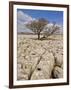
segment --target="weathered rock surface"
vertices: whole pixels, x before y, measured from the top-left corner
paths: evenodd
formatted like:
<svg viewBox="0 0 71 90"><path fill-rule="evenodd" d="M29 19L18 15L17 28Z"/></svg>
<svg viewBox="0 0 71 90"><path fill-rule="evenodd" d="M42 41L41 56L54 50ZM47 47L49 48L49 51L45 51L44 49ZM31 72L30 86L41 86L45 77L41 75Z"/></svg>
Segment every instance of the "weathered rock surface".
<svg viewBox="0 0 71 90"><path fill-rule="evenodd" d="M29 38L25 38L24 35L18 35L18 41L17 52L18 50L17 55L17 79L20 80L28 80L33 79L31 80L42 79L46 79L53 78L52 75L52 71L54 76L56 78L62 78L63 76L63 43L62 39L60 40L61 39L55 40L37 40Z"/></svg>
<svg viewBox="0 0 71 90"><path fill-rule="evenodd" d="M56 53L55 56L55 61L56 65L61 67L63 63L63 55L59 53Z"/></svg>
<svg viewBox="0 0 71 90"><path fill-rule="evenodd" d="M62 68L61 68L57 66L55 68L54 66L53 74L54 78L63 78L63 72Z"/></svg>
<svg viewBox="0 0 71 90"><path fill-rule="evenodd" d="M32 81L33 80L38 79L47 79L51 78L51 73L53 69L54 65L54 58L53 54L48 52L47 50L41 57L40 63L39 61L37 65L37 66L31 76Z"/></svg>

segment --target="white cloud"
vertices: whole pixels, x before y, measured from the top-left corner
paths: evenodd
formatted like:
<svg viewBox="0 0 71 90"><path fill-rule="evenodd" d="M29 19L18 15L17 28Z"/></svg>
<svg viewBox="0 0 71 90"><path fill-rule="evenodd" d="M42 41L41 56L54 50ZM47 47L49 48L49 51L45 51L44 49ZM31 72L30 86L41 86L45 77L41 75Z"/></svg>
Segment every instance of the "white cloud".
<svg viewBox="0 0 71 90"><path fill-rule="evenodd" d="M20 11L17 12L17 23L18 27L17 25L18 32L32 32L30 30L26 28L25 24L26 24L36 19L34 18L33 18L20 10Z"/></svg>
<svg viewBox="0 0 71 90"><path fill-rule="evenodd" d="M21 11L18 11L17 15L17 19L23 22L24 23L25 23L29 22L33 20L33 18Z"/></svg>
<svg viewBox="0 0 71 90"><path fill-rule="evenodd" d="M60 25L59 24L55 24L55 28L57 26L60 28L54 33L57 34L63 34L63 27ZM51 32L53 28L53 23L51 23L47 24L44 28L44 31L48 31L50 28Z"/></svg>
<svg viewBox="0 0 71 90"><path fill-rule="evenodd" d="M21 10L17 12L17 26L18 24L17 28L18 32L32 32L32 31L28 29L25 25L25 24L29 23L34 20L38 21L34 18L33 18L22 11ZM63 33L63 27L60 25L56 24L56 26L60 27L59 31L58 29L56 33L61 34ZM50 23L46 25L44 29L46 28L51 28L52 31L52 29L53 23ZM46 31L45 29L44 31ZM49 29L47 29L47 30L48 30Z"/></svg>

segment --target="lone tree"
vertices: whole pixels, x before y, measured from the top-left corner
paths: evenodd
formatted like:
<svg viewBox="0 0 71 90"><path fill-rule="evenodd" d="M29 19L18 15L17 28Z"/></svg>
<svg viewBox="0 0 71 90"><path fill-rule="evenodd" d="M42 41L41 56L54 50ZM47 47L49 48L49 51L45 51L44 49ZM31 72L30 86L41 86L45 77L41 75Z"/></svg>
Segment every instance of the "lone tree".
<svg viewBox="0 0 71 90"><path fill-rule="evenodd" d="M38 41L40 39L40 35L44 28L47 23L48 23L47 20L46 20L42 18L40 18L40 19L32 21L31 23L26 25L27 27L28 28L34 32L34 33L38 35Z"/></svg>
<svg viewBox="0 0 71 90"><path fill-rule="evenodd" d="M57 23L53 22L53 24L50 24L49 22L49 24L45 26L44 31L45 29L43 38L47 38L52 35L58 30L61 28L55 24Z"/></svg>

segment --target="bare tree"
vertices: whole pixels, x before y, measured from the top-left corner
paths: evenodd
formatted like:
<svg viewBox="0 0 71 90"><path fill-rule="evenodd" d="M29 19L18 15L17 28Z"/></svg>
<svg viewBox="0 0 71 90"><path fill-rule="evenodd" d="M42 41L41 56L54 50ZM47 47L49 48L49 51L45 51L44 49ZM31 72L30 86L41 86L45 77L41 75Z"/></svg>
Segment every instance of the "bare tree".
<svg viewBox="0 0 71 90"><path fill-rule="evenodd" d="M47 20L46 20L42 18L40 18L40 19L32 21L31 23L26 25L26 26L36 34L38 35L38 41L40 38L40 34L43 30L46 24L48 23Z"/></svg>
<svg viewBox="0 0 71 90"><path fill-rule="evenodd" d="M60 27L56 25L55 21L53 24L49 26L49 24L45 26L45 28L43 29L45 29L43 38L53 35L56 31L60 29Z"/></svg>

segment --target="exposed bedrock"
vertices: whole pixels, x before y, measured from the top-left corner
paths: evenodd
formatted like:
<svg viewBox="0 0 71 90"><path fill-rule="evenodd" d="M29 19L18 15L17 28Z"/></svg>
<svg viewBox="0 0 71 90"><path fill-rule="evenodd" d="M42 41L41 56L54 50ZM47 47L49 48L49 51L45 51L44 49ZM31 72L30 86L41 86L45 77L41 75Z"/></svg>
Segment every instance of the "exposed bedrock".
<svg viewBox="0 0 71 90"><path fill-rule="evenodd" d="M51 78L51 73L53 69L54 65L54 58L53 54L48 52L47 50L41 57L41 59L39 63L37 65L31 76L32 81L33 80L38 79L47 79Z"/></svg>
<svg viewBox="0 0 71 90"><path fill-rule="evenodd" d="M63 78L63 72L62 68L61 68L57 66L55 68L54 66L53 73L53 77L56 78Z"/></svg>
<svg viewBox="0 0 71 90"><path fill-rule="evenodd" d="M63 43L62 40L54 40L56 41L50 40L46 40L40 41L42 40L37 40L27 39L21 36L19 37L18 38L18 47L17 51L18 49L17 56L17 79L20 80L30 80L45 79L58 78L62 78L63 76L63 45L62 47Z"/></svg>

